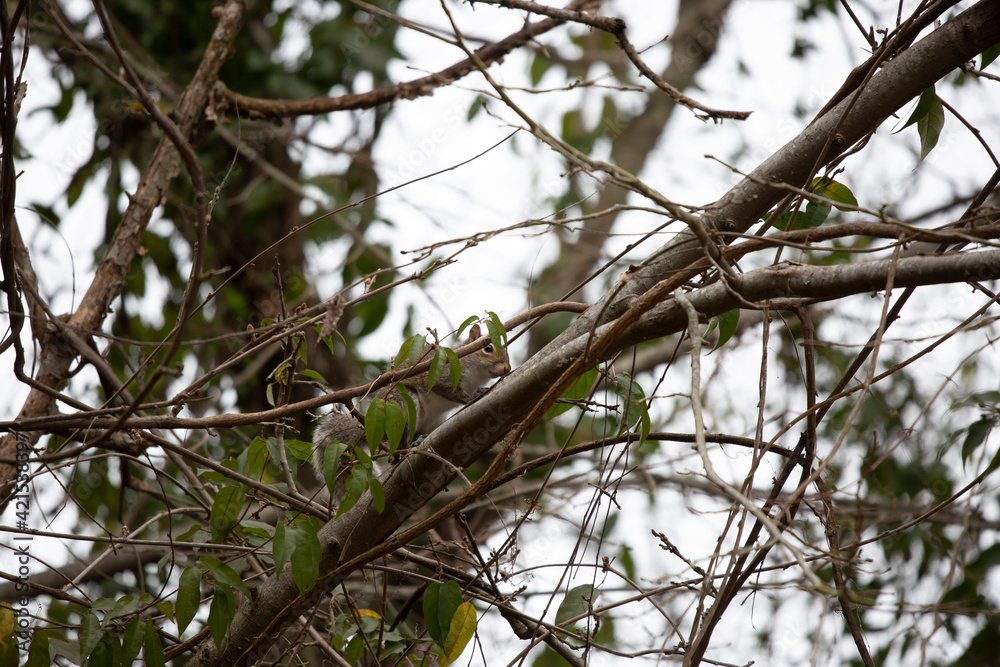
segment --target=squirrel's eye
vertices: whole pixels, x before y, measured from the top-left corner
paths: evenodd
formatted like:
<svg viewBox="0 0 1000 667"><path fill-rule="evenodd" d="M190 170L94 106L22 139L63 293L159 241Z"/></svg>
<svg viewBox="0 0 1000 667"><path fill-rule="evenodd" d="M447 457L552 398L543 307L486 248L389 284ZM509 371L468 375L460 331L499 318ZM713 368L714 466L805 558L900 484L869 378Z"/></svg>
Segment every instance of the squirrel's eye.
<svg viewBox="0 0 1000 667"><path fill-rule="evenodd" d="M486 345L483 349L487 354L491 354L495 351L492 345Z"/></svg>

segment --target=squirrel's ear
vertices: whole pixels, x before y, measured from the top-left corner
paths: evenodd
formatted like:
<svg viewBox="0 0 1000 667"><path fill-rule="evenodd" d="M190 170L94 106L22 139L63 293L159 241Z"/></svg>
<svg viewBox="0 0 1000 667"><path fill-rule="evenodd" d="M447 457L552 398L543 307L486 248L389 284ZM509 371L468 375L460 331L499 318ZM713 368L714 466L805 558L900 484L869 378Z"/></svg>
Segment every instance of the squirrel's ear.
<svg viewBox="0 0 1000 667"><path fill-rule="evenodd" d="M474 324L469 331L469 335L468 340L469 342L473 341L477 339L481 336L481 330L478 324Z"/></svg>

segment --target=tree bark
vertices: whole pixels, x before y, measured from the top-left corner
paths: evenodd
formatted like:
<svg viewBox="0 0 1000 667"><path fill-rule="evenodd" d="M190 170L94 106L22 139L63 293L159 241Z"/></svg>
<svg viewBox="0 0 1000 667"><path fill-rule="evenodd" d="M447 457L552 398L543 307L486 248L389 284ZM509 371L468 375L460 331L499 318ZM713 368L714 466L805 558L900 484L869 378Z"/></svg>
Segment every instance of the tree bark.
<svg viewBox="0 0 1000 667"><path fill-rule="evenodd" d="M179 173L179 152L172 140L165 135L161 140L97 269L94 278L76 311L69 318L68 325L82 331L99 331L111 304L122 291L125 277L142 243L143 235L154 209L159 205L171 182ZM243 0L229 0L218 11L218 24L196 74L179 101L174 114L174 122L185 138L190 138L201 121L220 68L227 58L232 41L239 28L244 9ZM36 381L56 392L67 386L69 367L77 355L74 347L63 344L55 334L45 339L40 351ZM55 410L53 392L32 388L17 418L46 415ZM0 512L7 506L16 468L8 463L0 463ZM0 458L14 459L16 439L13 433L7 433L0 441Z"/></svg>

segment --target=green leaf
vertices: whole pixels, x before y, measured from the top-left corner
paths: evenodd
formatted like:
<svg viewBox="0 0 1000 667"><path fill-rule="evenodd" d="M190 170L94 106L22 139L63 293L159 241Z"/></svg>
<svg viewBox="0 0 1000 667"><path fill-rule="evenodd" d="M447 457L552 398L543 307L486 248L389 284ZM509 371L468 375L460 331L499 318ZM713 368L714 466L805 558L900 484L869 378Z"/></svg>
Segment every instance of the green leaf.
<svg viewBox="0 0 1000 667"><path fill-rule="evenodd" d="M463 602L456 610L451 620L448 633L442 646L442 658L440 663L441 667L445 667L458 659L475 633L477 625L476 610L470 602Z"/></svg>
<svg viewBox="0 0 1000 667"><path fill-rule="evenodd" d="M827 204L809 200L799 211L787 211L772 219L771 225L779 230L787 231L811 228L821 225L827 218L833 209ZM851 191L845 186L827 178L816 178L811 182L809 190L813 193L834 201L855 206L857 203Z"/></svg>
<svg viewBox="0 0 1000 667"><path fill-rule="evenodd" d="M275 527L264 522L259 522L251 520L246 520L241 525L246 542L249 546L256 547L262 547L266 544L270 544L273 539ZM270 553L263 551L258 554L261 559L268 560L273 565Z"/></svg>
<svg viewBox="0 0 1000 667"><path fill-rule="evenodd" d="M545 73L555 64L555 62L539 53L536 53L532 61L530 68L531 86L537 86Z"/></svg>
<svg viewBox="0 0 1000 667"><path fill-rule="evenodd" d="M378 479L373 477L370 488L372 496L372 502L375 509L380 514L384 511L385 503L384 489Z"/></svg>
<svg viewBox="0 0 1000 667"><path fill-rule="evenodd" d="M919 161L922 161L937 144L945 119L943 107L939 98L935 95L931 107L926 115L918 121L917 125L918 131L921 141L921 153Z"/></svg>
<svg viewBox="0 0 1000 667"><path fill-rule="evenodd" d="M236 604L231 588L227 585L222 583L216 583L214 596L211 605L208 618L208 623L210 631L217 649L221 648L222 643L235 616Z"/></svg>
<svg viewBox="0 0 1000 667"><path fill-rule="evenodd" d="M634 581L637 576L636 565L632 555L632 548L624 545L621 548L620 554L618 561L622 566L627 577Z"/></svg>
<svg viewBox="0 0 1000 667"><path fill-rule="evenodd" d="M266 441L263 438L255 437L251 444L240 456L246 463L246 476L259 481L262 477L264 471L270 459L269 453L266 445Z"/></svg>
<svg viewBox="0 0 1000 667"><path fill-rule="evenodd" d="M363 448L356 447L353 452L357 461L357 466L365 468L370 472L373 472L373 460L369 453Z"/></svg>
<svg viewBox="0 0 1000 667"><path fill-rule="evenodd" d="M144 617L140 615L136 615L131 621L124 632L122 643L122 664L127 666L133 664L142 648L145 635Z"/></svg>
<svg viewBox="0 0 1000 667"><path fill-rule="evenodd" d="M401 346L395 357L395 367L400 368L414 364L420 357L426 344L426 336L417 334L406 339Z"/></svg>
<svg viewBox="0 0 1000 667"><path fill-rule="evenodd" d="M402 406L394 400L390 400L386 402L386 433L389 446L389 452L390 456L395 453L402 439L406 426L406 418L404 414Z"/></svg>
<svg viewBox="0 0 1000 667"><path fill-rule="evenodd" d="M449 365L450 378L453 391L457 391L461 380L461 375L462 371L460 361L453 349L449 348L444 348L444 351L447 356Z"/></svg>
<svg viewBox="0 0 1000 667"><path fill-rule="evenodd" d="M250 593L242 580L233 568L215 558L209 556L205 556L200 558L198 562L205 566L212 574L216 582L221 582L232 588L235 588L248 598L250 598Z"/></svg>
<svg viewBox="0 0 1000 667"><path fill-rule="evenodd" d="M583 584L569 590L558 608L556 614L555 623L561 626L573 619L585 616L589 614L593 603L596 598L596 592L593 586L589 584Z"/></svg>
<svg viewBox="0 0 1000 667"><path fill-rule="evenodd" d="M337 513L338 517L347 511L356 504L365 491L370 488L373 477L372 468L359 463L351 472L346 481L346 488L344 496L340 503Z"/></svg>
<svg viewBox="0 0 1000 667"><path fill-rule="evenodd" d="M280 574L286 562L288 562L294 549L294 540L290 538L289 534L291 531L286 526L284 520L279 519L276 524L274 538L272 548L272 553L275 563L275 572Z"/></svg>
<svg viewBox="0 0 1000 667"><path fill-rule="evenodd" d="M91 610L98 611L107 612L114 608L116 600L108 597L101 597L94 601L91 606Z"/></svg>
<svg viewBox="0 0 1000 667"><path fill-rule="evenodd" d="M147 616L145 622L144 657L147 667L165 667L165 658L160 638L155 626Z"/></svg>
<svg viewBox="0 0 1000 667"><path fill-rule="evenodd" d="M642 445L646 441L651 431L651 419L649 415L647 407L644 403L640 403L640 411L639 432L640 438L637 444Z"/></svg>
<svg viewBox="0 0 1000 667"><path fill-rule="evenodd" d="M269 377L273 378L279 384L287 384L289 373L292 369L291 360L284 360L276 366Z"/></svg>
<svg viewBox="0 0 1000 667"><path fill-rule="evenodd" d="M60 635L54 634L49 636L49 646L52 654L64 657L70 662L75 665L82 665L85 658L79 655L79 647L77 643L63 640ZM48 659L44 664L48 667L52 664Z"/></svg>
<svg viewBox="0 0 1000 667"><path fill-rule="evenodd" d="M935 91L933 85L922 93L913 112L901 129L916 123L921 143L921 153L919 161L923 160L935 146L937 142L944 123L944 113L942 104Z"/></svg>
<svg viewBox="0 0 1000 667"><path fill-rule="evenodd" d="M292 454L295 458L301 461L307 461L310 459L312 451L312 443L295 439L290 439L286 438L284 441L287 451Z"/></svg>
<svg viewBox="0 0 1000 667"><path fill-rule="evenodd" d="M635 382L634 382L630 374L622 372L616 376L615 391L617 395L631 402L644 400L644 393L641 387Z"/></svg>
<svg viewBox="0 0 1000 667"><path fill-rule="evenodd" d="M474 99L467 113L467 121L471 121L485 105L485 98L481 95L477 95Z"/></svg>
<svg viewBox="0 0 1000 667"><path fill-rule="evenodd" d="M420 334L416 334L405 339L392 359L391 367L395 369L405 368L407 365L411 365L416 357L418 357L423 344L424 337Z"/></svg>
<svg viewBox="0 0 1000 667"><path fill-rule="evenodd" d="M213 543L223 543L227 538L232 530L238 523L240 513L246 500L246 494L241 485L235 484L222 488L217 494L212 506L210 514L210 523Z"/></svg>
<svg viewBox="0 0 1000 667"><path fill-rule="evenodd" d="M115 667L116 663L115 658L117 653L118 663L120 665L121 655L121 650L119 641L117 636L105 631L100 637L98 643L89 657L87 663L88 667Z"/></svg>
<svg viewBox="0 0 1000 667"><path fill-rule="evenodd" d="M247 477L259 480L270 457L267 451L267 444L262 437L258 436L250 442L250 446L243 450L236 459L236 472Z"/></svg>
<svg viewBox="0 0 1000 667"><path fill-rule="evenodd" d="M349 642L344 652L345 653L345 657L349 664L354 665L359 664L365 648L365 639L363 634L359 632Z"/></svg>
<svg viewBox="0 0 1000 667"><path fill-rule="evenodd" d="M200 604L200 590L202 578L202 571L198 567L190 566L185 569L180 576L176 606L176 617L179 635L183 633L198 611Z"/></svg>
<svg viewBox="0 0 1000 667"><path fill-rule="evenodd" d="M288 529L295 541L294 549L291 555L291 563L292 573L300 594L304 594L313 587L318 579L321 549L315 528L307 522L298 522L294 528Z"/></svg>
<svg viewBox="0 0 1000 667"><path fill-rule="evenodd" d="M455 335L456 339L461 339L461 335L468 326L472 324L478 320L477 316L474 315L467 318L459 326Z"/></svg>
<svg viewBox="0 0 1000 667"><path fill-rule="evenodd" d="M93 160L89 159L94 156L92 154L74 173L66 190L66 202L68 207L72 207L80 197L86 184L94 173L96 166Z"/></svg>
<svg viewBox="0 0 1000 667"><path fill-rule="evenodd" d="M321 339L331 356L335 356L335 351L333 343L332 337L326 337ZM317 325L312 328L319 334L322 332L322 326ZM336 334L343 342L343 338L341 334L334 329L333 334Z"/></svg>
<svg viewBox="0 0 1000 667"><path fill-rule="evenodd" d="M344 453L347 449L349 445L334 441L327 444L323 462L323 472L324 480L331 495L334 496L339 463Z"/></svg>
<svg viewBox="0 0 1000 667"><path fill-rule="evenodd" d="M15 629L17 625L17 619L12 608L5 606L0 606L0 667L17 667L19 663L19 651L17 638L15 636Z"/></svg>
<svg viewBox="0 0 1000 667"><path fill-rule="evenodd" d="M982 56L980 69L984 69L1000 56L1000 43L999 43L983 51Z"/></svg>
<svg viewBox="0 0 1000 667"><path fill-rule="evenodd" d="M298 346L295 352L296 358L302 362L304 366L308 366L308 346L303 344ZM293 339L300 340L304 340L301 334L296 334ZM298 324L309 320L307 319L300 318L297 322ZM314 371L311 372L321 379L323 377ZM292 368L294 372L295 365L293 363ZM303 375L306 371L302 371Z"/></svg>
<svg viewBox="0 0 1000 667"><path fill-rule="evenodd" d="M988 474L996 470L1000 465L1000 447L998 447L997 451L989 464L984 472Z"/></svg>
<svg viewBox="0 0 1000 667"><path fill-rule="evenodd" d="M115 601L111 610L105 616L102 622L102 627L107 627L109 621L122 616L130 614L144 605L141 602L135 599L130 595L125 595Z"/></svg>
<svg viewBox="0 0 1000 667"><path fill-rule="evenodd" d="M640 444L644 443L651 429L651 421L649 415L644 392L628 373L621 373L616 378L615 392L626 401L623 411L621 430L628 428L634 423L639 426Z"/></svg>
<svg viewBox="0 0 1000 667"><path fill-rule="evenodd" d="M416 422L416 405L413 399L403 385L397 385L397 391L399 392L403 407L405 408L407 423L411 425L415 428Z"/></svg>
<svg viewBox="0 0 1000 667"><path fill-rule="evenodd" d="M57 212L52 207L37 203L32 203L27 206L27 209L36 213L43 222L47 223L54 228L58 228L61 223L61 218Z"/></svg>
<svg viewBox="0 0 1000 667"><path fill-rule="evenodd" d="M154 605L160 611L163 616L172 621L175 621L173 603L168 600L161 600Z"/></svg>
<svg viewBox="0 0 1000 667"><path fill-rule="evenodd" d="M221 487L230 484L232 480L218 472L213 470L210 470L199 473L198 477L204 482L215 484ZM238 461L237 464L237 472L239 472L238 467Z"/></svg>
<svg viewBox="0 0 1000 667"><path fill-rule="evenodd" d="M100 622L95 614L90 611L85 612L81 621L79 632L79 644L80 656L89 656L93 651L100 640L103 633L101 629Z"/></svg>
<svg viewBox="0 0 1000 667"><path fill-rule="evenodd" d="M809 201L804 208L796 217L792 227L796 230L801 229L808 229L820 226L828 217L832 210L832 207L818 202Z"/></svg>
<svg viewBox="0 0 1000 667"><path fill-rule="evenodd" d="M35 629L32 634L32 638L25 667L49 667L52 663L52 658L50 652L49 631L42 629ZM131 660L126 661L123 656L123 665L131 665L134 660L134 654ZM139 623L139 617L133 618L133 624ZM128 631L126 631L126 640L128 636Z"/></svg>
<svg viewBox="0 0 1000 667"><path fill-rule="evenodd" d="M852 191L845 185L832 179L826 178L818 178L813 180L812 191L838 204L845 205L836 207L841 210L848 210L852 207L858 207L858 202Z"/></svg>
<svg viewBox="0 0 1000 667"><path fill-rule="evenodd" d="M307 378L312 379L325 384L326 382L325 378L318 372L314 370L310 369L305 369L300 371L299 370L300 375ZM305 349L305 346L302 347Z"/></svg>
<svg viewBox="0 0 1000 667"><path fill-rule="evenodd" d="M900 129L899 132L916 123L928 114L933 103L937 99L934 86L933 85L920 95L916 106L908 119Z"/></svg>
<svg viewBox="0 0 1000 667"><path fill-rule="evenodd" d="M423 606L425 624L428 633L438 646L443 648L449 632L452 620L457 610L463 601L461 588L457 582L449 581L442 584L437 582L429 584L424 593Z"/></svg>
<svg viewBox="0 0 1000 667"><path fill-rule="evenodd" d="M0 605L0 644L6 645L10 643L14 636L15 629L17 625L17 619L12 608L6 605Z"/></svg>
<svg viewBox="0 0 1000 667"><path fill-rule="evenodd" d="M488 318L485 323L491 339L496 349L501 350L506 348L507 340L506 331L501 321L494 311L486 311Z"/></svg>
<svg viewBox="0 0 1000 667"><path fill-rule="evenodd" d="M436 350L431 363L428 376L428 389L431 390L436 386L438 380L442 374L448 361L448 356L442 352L444 351L440 348Z"/></svg>
<svg viewBox="0 0 1000 667"><path fill-rule="evenodd" d="M993 425L993 421L985 416L968 426L967 434L962 447L962 459L964 464L972 454L985 440Z"/></svg>
<svg viewBox="0 0 1000 667"><path fill-rule="evenodd" d="M370 403L366 412L365 421L365 433L370 452L375 453L385 434L386 420L386 403L385 399L377 398Z"/></svg>
<svg viewBox="0 0 1000 667"><path fill-rule="evenodd" d="M737 329L740 313L740 309L737 308L722 314L714 318L718 323L719 331L719 338L713 350L714 351L723 346L733 335Z"/></svg>
<svg viewBox="0 0 1000 667"><path fill-rule="evenodd" d="M275 405L274 391L275 383L268 383L266 387L266 399L269 405L274 407Z"/></svg>
<svg viewBox="0 0 1000 667"><path fill-rule="evenodd" d="M771 219L771 226L782 231L786 231L790 220L791 220L791 211L786 211L781 214Z"/></svg>
<svg viewBox="0 0 1000 667"><path fill-rule="evenodd" d="M590 394L598 375L598 369L595 367L580 376L566 389L561 398L569 400L577 400L585 398ZM547 410L547 417L551 419L569 410L575 406L565 403L555 403Z"/></svg>
<svg viewBox="0 0 1000 667"><path fill-rule="evenodd" d="M20 659L20 652L18 642L12 638L6 643L0 642L0 667L18 667ZM49 665L52 663L47 661L44 665Z"/></svg>
<svg viewBox="0 0 1000 667"><path fill-rule="evenodd" d="M971 395L970 399L976 402L976 404L983 405L988 405L995 406L1000 403L1000 391L988 390L989 391L977 392Z"/></svg>

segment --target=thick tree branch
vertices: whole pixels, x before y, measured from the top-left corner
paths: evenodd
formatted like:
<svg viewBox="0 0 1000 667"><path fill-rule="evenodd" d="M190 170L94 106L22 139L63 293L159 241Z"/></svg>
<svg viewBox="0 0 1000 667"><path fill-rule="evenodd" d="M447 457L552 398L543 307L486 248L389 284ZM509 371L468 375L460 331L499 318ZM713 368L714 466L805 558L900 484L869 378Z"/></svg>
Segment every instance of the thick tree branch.
<svg viewBox="0 0 1000 667"><path fill-rule="evenodd" d="M756 270L743 275L733 290L728 284L720 282L691 293L700 314L710 317L745 306L747 301L761 303L774 300L801 299L823 301L883 290L893 260L879 260L836 266L819 266L785 263ZM251 413L227 413L194 418L155 415L131 417L122 424L122 428L151 429L205 429L230 428L263 423L335 402L343 402L398 381L401 376L388 373L374 382L266 411ZM903 258L898 263L895 283L896 287L913 287L974 281L988 281L1000 278L1000 249L951 255ZM623 335L620 342L611 346L606 359L636 344L684 330L684 318L672 310L673 302L668 300L640 317ZM56 428L62 429L85 428L99 430L115 426L117 422L106 410L0 423L0 430L27 432ZM430 361L413 367L415 373L428 369ZM591 337L586 333L570 342L575 345ZM473 343L459 349L463 355L476 348ZM606 324L595 331L595 337L608 330ZM496 389L509 384L513 378L507 377ZM516 369L521 374L529 364ZM561 359L565 356L561 350L557 356Z"/></svg>
<svg viewBox="0 0 1000 667"><path fill-rule="evenodd" d="M577 319L559 338L498 384L486 398L464 409L427 437L422 446L433 450L434 457L412 452L383 479L387 509L380 515L366 498L319 532L322 552L319 583L301 597L288 567L261 586L253 602L242 600L232 625L230 641L219 651L205 641L188 664L197 667L242 664L264 655L277 634L360 565L403 545L407 533L391 537L406 520L451 481L455 470L473 462L503 438L511 427L555 398L569 368L582 369L631 345L681 330L688 323L685 313L668 297L675 281L661 283L703 256L703 248L689 234L653 253L637 270L628 272L600 302ZM765 184L777 182L801 187L817 166L829 163L941 77L1000 40L1000 4L982 1L885 63L864 88L837 105L769 159L717 203L705 219L719 231L745 232L786 193ZM752 272L728 284L720 282L691 293L688 298L698 312L708 317L751 302L761 303L786 297L828 299L884 289L891 271L897 287L1000 278L1000 250L932 257L917 257L830 267L781 265ZM194 426L192 419L168 423L176 427ZM442 514L420 525L424 530L446 515ZM223 415L235 424L241 415Z"/></svg>
<svg viewBox="0 0 1000 667"><path fill-rule="evenodd" d="M584 210L609 211L608 215L595 216L587 219L578 235L560 237L560 260L545 270L539 284L540 290L550 298L560 298L573 294L604 269L594 267L617 218L617 208L625 204L630 192L627 188L614 184L607 184L600 190L597 203ZM670 36L671 52L670 62L658 76L675 90L683 91L693 85L695 77L714 55L719 35L730 0L681 0L678 6L676 27ZM676 107L675 98L665 95L650 95L643 110L636 116L618 116L604 130L612 142L611 163L628 174L640 174L656 145L648 137L661 136Z"/></svg>
<svg viewBox="0 0 1000 667"><path fill-rule="evenodd" d="M205 643L190 665L237 665L262 651L277 632L345 578L357 566L404 546L406 538L390 536L408 517L443 489L454 476L454 465L462 469L479 458L534 407L562 372L587 353L592 338L586 332L552 352L542 363L524 365L498 384L486 398L464 409L427 437L422 446L434 449L435 457L412 452L382 480L387 509L380 515L366 499L320 531L322 556L319 582L314 589L301 598L287 566L280 578L265 581L254 604L242 604L233 625L235 639L218 654ZM829 267L783 264L750 272L737 283L738 295L721 282L691 293L689 299L700 314L709 317L741 306L744 300L757 302L790 297L831 299L883 289L890 271L895 271L895 284L899 287L1000 278L1000 249L975 253L902 259L893 266L893 259ZM632 345L682 330L688 323L685 311L668 299L638 318L622 336L615 336L602 358L608 358ZM594 331L594 340L603 337L614 325L606 324ZM419 526L424 531L446 516L441 515Z"/></svg>
<svg viewBox="0 0 1000 667"><path fill-rule="evenodd" d="M984 0L951 20L885 64L866 86L815 120L798 135L766 160L710 208L705 217L709 226L721 232L745 233L787 193L768 184L783 183L801 187L812 174L816 165L826 165L881 124L887 118L938 80L990 46L1000 42L1000 4ZM552 350L598 324L614 319L627 309L631 299L705 256L701 246L690 232L683 232L672 242L652 253L628 278L628 282L618 284L589 312L577 320L546 349ZM548 352L544 350L536 357L539 362ZM832 135L834 144L827 147Z"/></svg>

